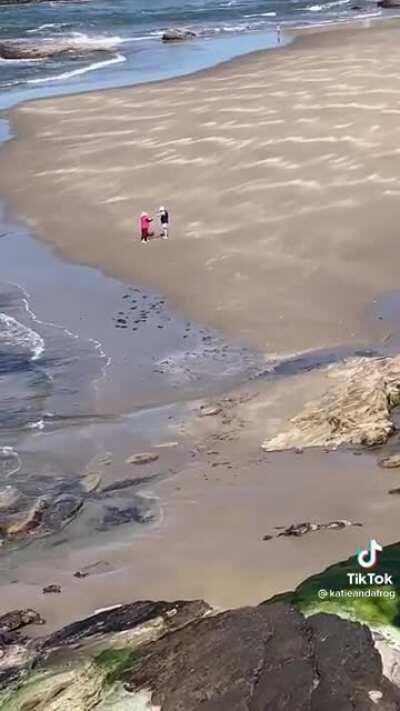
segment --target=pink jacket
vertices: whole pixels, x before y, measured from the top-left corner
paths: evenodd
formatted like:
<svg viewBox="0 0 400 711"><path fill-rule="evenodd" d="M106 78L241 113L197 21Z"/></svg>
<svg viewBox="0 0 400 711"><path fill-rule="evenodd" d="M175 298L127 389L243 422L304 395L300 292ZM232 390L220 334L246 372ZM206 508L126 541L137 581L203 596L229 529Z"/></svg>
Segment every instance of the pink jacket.
<svg viewBox="0 0 400 711"><path fill-rule="evenodd" d="M149 229L150 225L152 221L152 218L147 215L144 215L140 217L140 223L141 229Z"/></svg>

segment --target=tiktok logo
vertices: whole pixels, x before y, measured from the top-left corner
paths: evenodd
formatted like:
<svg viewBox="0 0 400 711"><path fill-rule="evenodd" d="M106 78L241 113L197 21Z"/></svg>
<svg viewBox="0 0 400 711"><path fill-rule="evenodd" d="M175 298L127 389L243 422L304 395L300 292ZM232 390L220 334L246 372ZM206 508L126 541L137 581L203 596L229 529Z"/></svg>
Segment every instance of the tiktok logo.
<svg viewBox="0 0 400 711"><path fill-rule="evenodd" d="M381 552L383 549L381 545L374 539L370 539L368 545L368 549L362 549L358 552L357 557L358 564L363 568L368 569L372 568L376 565L378 558L378 552Z"/></svg>

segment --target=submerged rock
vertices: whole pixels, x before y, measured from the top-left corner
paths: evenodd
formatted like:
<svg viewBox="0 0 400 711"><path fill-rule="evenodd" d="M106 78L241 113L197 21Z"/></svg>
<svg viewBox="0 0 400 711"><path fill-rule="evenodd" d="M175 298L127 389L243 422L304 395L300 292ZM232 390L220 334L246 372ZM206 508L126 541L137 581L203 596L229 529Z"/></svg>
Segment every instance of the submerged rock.
<svg viewBox="0 0 400 711"><path fill-rule="evenodd" d="M151 500L139 496L135 496L127 500L119 500L113 499L111 504L105 504L102 523L96 528L100 531L104 531L117 526L133 522L143 524L151 522L155 519L155 513L152 507Z"/></svg>
<svg viewBox="0 0 400 711"><path fill-rule="evenodd" d="M0 512L3 513L3 512L15 510L22 498L21 492L14 486L8 485L0 490Z"/></svg>
<svg viewBox="0 0 400 711"><path fill-rule="evenodd" d="M400 403L400 355L393 358L356 358L328 369L327 374L331 380L331 385L319 401L306 404L302 412L288 422L283 431L263 443L263 448L268 451L307 447L323 447L336 448L341 445L369 446L384 444L395 429L391 414L392 409Z"/></svg>
<svg viewBox="0 0 400 711"><path fill-rule="evenodd" d="M146 476L142 477L130 478L125 479L114 482L104 487L100 490L99 495L107 494L117 492L128 488L137 487L155 480L158 479L158 475L151 476Z"/></svg>
<svg viewBox="0 0 400 711"><path fill-rule="evenodd" d="M42 497L37 500L25 514L15 519L4 526L0 526L8 537L23 535L30 533L36 529L41 525L43 517L49 506L49 499L46 497Z"/></svg>
<svg viewBox="0 0 400 711"><path fill-rule="evenodd" d="M48 508L44 520L44 524L47 529L51 531L59 530L79 512L83 505L83 498L70 494L63 494L55 499Z"/></svg>

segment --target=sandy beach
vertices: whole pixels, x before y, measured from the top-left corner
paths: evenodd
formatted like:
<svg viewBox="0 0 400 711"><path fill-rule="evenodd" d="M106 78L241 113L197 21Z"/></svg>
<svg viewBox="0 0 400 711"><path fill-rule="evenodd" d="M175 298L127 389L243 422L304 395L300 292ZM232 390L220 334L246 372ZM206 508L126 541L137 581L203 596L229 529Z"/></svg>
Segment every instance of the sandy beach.
<svg viewBox="0 0 400 711"><path fill-rule="evenodd" d="M10 113L16 139L5 146L1 156L0 192L37 235L57 246L67 258L97 266L118 277L156 287L190 317L223 330L227 335L245 339L266 353L290 352L343 343L370 342L386 334L381 324L366 319L367 306L381 291L397 288L397 235L399 182L395 160L398 132L398 24L368 29L364 26L306 36L280 51L256 54L198 75L159 84L26 104ZM162 203L168 205L173 225L170 242L155 241L146 252L138 241L138 216L144 208L154 213Z"/></svg>
<svg viewBox="0 0 400 711"><path fill-rule="evenodd" d="M66 260L92 266L125 282L156 290L167 298L168 308L205 327L217 328L226 339L247 345L267 360L315 350L382 346L398 329L374 307L376 300L398 288L400 181L398 174L400 25L395 22L369 28L365 22L351 28L306 34L278 51L255 54L197 75L150 85L23 104L9 114L15 137L0 149L0 195L33 235L55 247ZM398 485L398 473L378 468L375 455L366 451L356 458L351 451L262 452L261 444L311 399L320 397L327 387L326 372L312 371L250 382L229 393L216 417L199 417L204 402L197 398L181 408L173 438L185 443L184 453L163 455L152 472L169 465L169 474L150 491L162 504L163 516L148 532L88 547L69 546L68 537L52 548L37 546L30 562L26 553L15 560L2 589L0 608L35 606L53 627L103 606L140 598L203 598L220 607L254 603L297 585L302 579L353 553L372 536L384 544L397 540L398 497L387 496L387 490ZM170 208L171 238L140 245L137 219L143 209L155 213L161 203ZM292 523L340 519L363 523L361 527L265 541L262 537ZM81 580L73 579L73 572L105 557L113 570ZM59 582L67 595L42 597L42 585ZM120 461L110 480L129 476ZM145 444L151 448L161 440L153 431Z"/></svg>

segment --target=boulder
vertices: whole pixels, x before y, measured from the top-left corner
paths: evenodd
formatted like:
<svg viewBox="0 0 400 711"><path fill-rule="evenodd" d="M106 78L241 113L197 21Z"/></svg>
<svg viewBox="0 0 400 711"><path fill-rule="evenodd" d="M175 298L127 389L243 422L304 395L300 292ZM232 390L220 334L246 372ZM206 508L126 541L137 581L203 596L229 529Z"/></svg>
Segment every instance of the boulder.
<svg viewBox="0 0 400 711"><path fill-rule="evenodd" d="M74 39L64 40L48 40L39 42L28 40L7 40L0 42L0 58L8 60L27 59L47 59L65 56L73 58L77 58L98 52L102 52L109 51L110 48L105 46L100 39L98 46L94 43L90 44L82 40L81 42Z"/></svg>
<svg viewBox="0 0 400 711"><path fill-rule="evenodd" d="M370 447L385 444L396 429L391 412L400 402L400 356L386 358L374 357L353 358L327 369L326 373L329 384L319 400L306 403L301 411L284 426L282 430L264 442L263 448L268 451L313 447L320 447L334 449L342 445Z"/></svg>
<svg viewBox="0 0 400 711"><path fill-rule="evenodd" d="M187 29L177 29L169 29L164 32L162 36L162 41L166 42L171 41L183 41L195 38L197 36L195 32Z"/></svg>

